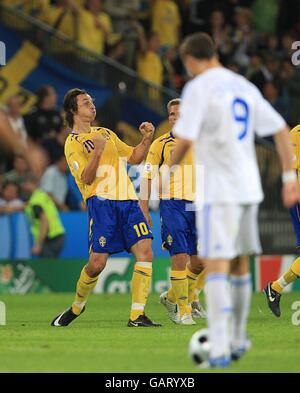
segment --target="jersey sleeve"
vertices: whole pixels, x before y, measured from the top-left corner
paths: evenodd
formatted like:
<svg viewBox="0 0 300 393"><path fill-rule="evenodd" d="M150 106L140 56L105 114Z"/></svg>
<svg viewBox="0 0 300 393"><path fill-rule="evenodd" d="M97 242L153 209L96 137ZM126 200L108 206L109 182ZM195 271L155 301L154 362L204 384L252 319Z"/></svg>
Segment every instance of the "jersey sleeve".
<svg viewBox="0 0 300 393"><path fill-rule="evenodd" d="M118 152L120 157L125 157L128 159L130 158L133 152L134 148L134 147L128 145L119 139L116 134L113 133L113 139Z"/></svg>
<svg viewBox="0 0 300 393"><path fill-rule="evenodd" d="M206 110L207 102L208 101L199 99L199 96L201 96L201 92L196 91L194 84L188 83L185 88L183 92L182 99L180 107L180 115L178 120L175 125L174 130L174 135L182 139L193 141L197 139L202 125Z"/></svg>
<svg viewBox="0 0 300 393"><path fill-rule="evenodd" d="M160 143L156 140L151 144L146 160L142 176L144 178L151 180L155 177L158 172L159 166L161 159L161 148Z"/></svg>
<svg viewBox="0 0 300 393"><path fill-rule="evenodd" d="M67 162L71 172L76 179L80 181L81 181L81 177L84 170L87 164L87 161L85 157L82 144L80 142L73 140L74 141L66 142L65 149L65 154Z"/></svg>
<svg viewBox="0 0 300 393"><path fill-rule="evenodd" d="M254 120L254 124L253 126L255 133L259 136L263 137L273 135L279 131L286 126L286 122L283 118L271 105L261 94L257 89L257 94L258 96L255 102Z"/></svg>

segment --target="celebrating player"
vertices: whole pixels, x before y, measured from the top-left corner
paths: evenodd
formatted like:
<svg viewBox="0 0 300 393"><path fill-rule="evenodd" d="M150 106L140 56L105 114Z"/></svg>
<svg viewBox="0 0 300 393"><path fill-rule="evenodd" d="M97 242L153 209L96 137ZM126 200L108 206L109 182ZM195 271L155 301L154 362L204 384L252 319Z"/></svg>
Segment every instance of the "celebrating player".
<svg viewBox="0 0 300 393"><path fill-rule="evenodd" d="M268 283L264 290L267 300L268 305L270 309L275 316L280 317L281 313L280 308L280 303L281 295L285 287L293 282L300 277L300 257L298 257L291 265L287 271L278 279L272 283ZM294 168L296 169L298 176L298 181L300 181L299 173L300 165L300 124L290 131L294 153L295 160L294 161ZM294 229L297 239L297 248L300 248L300 204L296 204L296 205L290 208L290 212Z"/></svg>
<svg viewBox="0 0 300 393"><path fill-rule="evenodd" d="M194 286L199 273L202 277L202 283L204 283L204 277L203 267L200 260L197 256L197 243L195 211L193 203L195 197L193 156L191 149L182 160L178 175L174 174L171 181L170 194L164 194L160 191L160 203L161 225L163 247L169 251L172 263L171 278L171 287L168 291L161 294L160 301L167 309L170 319L176 323L186 325L195 324L191 314L191 304L193 299L194 311L194 316L205 316L198 299L194 299ZM152 226L151 218L149 212L149 200L151 193L151 183L161 167L169 162L171 153L175 146L177 141L171 131L158 138L152 143L147 157L141 185L141 196L140 205L148 223ZM180 99L172 99L167 106L170 123L173 127L179 115Z"/></svg>
<svg viewBox="0 0 300 393"><path fill-rule="evenodd" d="M246 331L247 319L250 307L251 287L247 255L260 252L260 247L257 224L258 204L263 200L263 195L254 146L254 130L260 137L273 134L283 167L283 202L288 208L300 200L300 191L293 165L292 154L287 126L283 119L262 96L256 87L244 78L222 67L218 60L215 46L210 36L204 33L196 33L186 38L180 48L181 57L189 74L194 78L184 88L179 119L174 128L174 133L179 139L170 161L170 166L178 164L194 143L196 163L204 167L204 189L197 190L197 197L201 191L204 204L201 209L198 200L197 227L200 244L200 256L204 258L207 271L206 280L206 295L209 335L211 345L210 358L207 367L227 367L230 363L230 353L233 348L235 359L246 350L248 346ZM228 285L228 277L231 259L236 258L235 267L235 276L232 281L232 293ZM230 339L229 322L232 313L233 318L233 340ZM200 182L197 172L196 189Z"/></svg>
<svg viewBox="0 0 300 393"><path fill-rule="evenodd" d="M141 143L134 148L129 146L120 140L112 130L101 127L91 127L91 122L95 120L96 110L91 98L85 91L78 89L71 89L64 98L64 109L67 123L72 130L65 143L65 153L69 167L83 196L86 201L89 221L89 249L90 255L88 263L82 270L77 285L75 298L71 307L56 317L52 322L52 326L66 326L76 318L84 311L87 298L97 282L100 273L105 267L109 255L126 249L134 254L136 261L132 281L132 303L130 317L128 327L151 327L160 325L151 321L144 313L144 309L150 288L152 269L152 234L138 204L137 197L124 165L120 160L126 158L130 164L139 164L147 155L153 136L154 128L152 124L146 122L141 124L139 129L143 136Z"/></svg>

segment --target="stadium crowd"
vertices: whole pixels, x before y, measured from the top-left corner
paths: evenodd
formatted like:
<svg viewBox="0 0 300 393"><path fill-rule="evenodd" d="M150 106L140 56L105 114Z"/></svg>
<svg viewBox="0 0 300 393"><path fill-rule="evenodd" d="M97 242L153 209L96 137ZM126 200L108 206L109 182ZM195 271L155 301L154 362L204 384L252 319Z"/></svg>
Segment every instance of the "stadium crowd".
<svg viewBox="0 0 300 393"><path fill-rule="evenodd" d="M128 1L114 0L34 0L30 1L14 0L3 0L7 5L16 7L56 29L60 32L75 40L85 48L98 54L103 54L135 70L144 79L180 92L188 78L179 58L178 47L183 37L195 31L206 31L212 35L217 45L220 59L225 66L244 75L260 89L265 97L286 120L291 127L300 123L299 113L300 101L300 70L291 63L292 49L292 42L300 39L300 3L293 0L235 0L132 0ZM57 107L57 98L54 86L41 86L37 93L37 104L26 114L22 116L20 103L17 96L10 97L3 109L6 113L12 127L25 143L28 136L44 148L49 158L49 165L41 180L40 187L50 195L59 210L84 210L85 206L75 183L67 170L63 148L67 133L64 127L60 108ZM20 186L28 170L26 162L19 156L12 157L5 155L0 162L1 210L9 212L11 206L23 199L24 195Z"/></svg>

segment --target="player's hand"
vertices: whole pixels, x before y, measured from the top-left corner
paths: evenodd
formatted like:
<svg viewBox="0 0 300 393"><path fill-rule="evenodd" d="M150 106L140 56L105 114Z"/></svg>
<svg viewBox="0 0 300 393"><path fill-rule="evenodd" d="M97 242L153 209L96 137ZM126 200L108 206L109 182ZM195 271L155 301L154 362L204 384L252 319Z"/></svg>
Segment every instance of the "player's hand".
<svg viewBox="0 0 300 393"><path fill-rule="evenodd" d="M40 254L42 250L42 246L38 244L37 244L33 246L31 251L33 255L38 255Z"/></svg>
<svg viewBox="0 0 300 393"><path fill-rule="evenodd" d="M293 181L283 184L282 195L282 197L283 203L285 207L289 208L300 202L300 186L298 182L299 181Z"/></svg>
<svg viewBox="0 0 300 393"><path fill-rule="evenodd" d="M153 124L149 122L143 122L139 127L139 129L142 135L146 137L152 138L155 130L155 128Z"/></svg>
<svg viewBox="0 0 300 393"><path fill-rule="evenodd" d="M102 153L105 147L106 141L107 140L100 135L96 135L93 139L94 144L95 148L95 151L99 153Z"/></svg>

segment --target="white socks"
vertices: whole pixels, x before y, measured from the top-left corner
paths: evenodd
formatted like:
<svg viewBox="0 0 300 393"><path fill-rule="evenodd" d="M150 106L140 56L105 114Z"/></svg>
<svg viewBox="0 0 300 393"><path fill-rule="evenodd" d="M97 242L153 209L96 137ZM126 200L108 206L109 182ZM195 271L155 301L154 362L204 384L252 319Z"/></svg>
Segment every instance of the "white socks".
<svg viewBox="0 0 300 393"><path fill-rule="evenodd" d="M232 342L233 348L237 349L245 346L247 337L247 320L250 308L252 290L251 285L251 276L248 272L247 274L241 276L237 276L231 275L232 299L233 312L232 335Z"/></svg>
<svg viewBox="0 0 300 393"><path fill-rule="evenodd" d="M229 356L230 352L230 338L229 323L232 310L230 289L228 279L228 275L224 273L209 273L206 278L206 282L205 289L207 308L208 324L210 336L211 348L210 357L213 359L223 356Z"/></svg>

